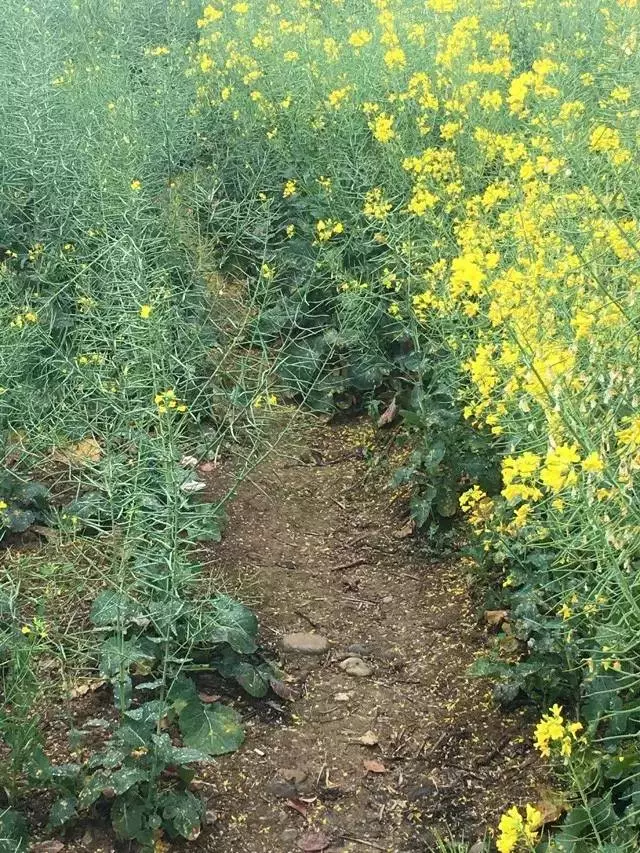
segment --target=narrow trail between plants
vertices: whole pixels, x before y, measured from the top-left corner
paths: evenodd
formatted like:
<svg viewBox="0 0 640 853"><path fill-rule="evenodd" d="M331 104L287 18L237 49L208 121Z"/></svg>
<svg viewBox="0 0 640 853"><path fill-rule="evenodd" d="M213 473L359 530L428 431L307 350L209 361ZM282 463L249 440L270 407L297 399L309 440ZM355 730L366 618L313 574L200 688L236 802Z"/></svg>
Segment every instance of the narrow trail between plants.
<svg viewBox="0 0 640 853"><path fill-rule="evenodd" d="M486 684L466 677L467 668L486 645L486 633L470 595L468 569L459 557L436 561L425 557L419 542L403 535L404 515L387 484L388 474L374 471L362 456L368 428L362 423L336 427L314 424L296 430L295 446L282 446L242 485L230 511L230 521L224 541L206 554L211 572L254 603L261 621L263 642L282 663L294 700L260 701L247 715L247 738L242 750L203 771L202 794L216 813L211 828L195 843L200 850L223 853L289 853L296 850L361 851L427 851L437 828L474 843L508 805L535 797L535 775L541 775L530 746L531 725L521 710L509 715L494 708ZM295 632L315 635L319 654L301 653L284 647L309 638L284 638Z"/></svg>

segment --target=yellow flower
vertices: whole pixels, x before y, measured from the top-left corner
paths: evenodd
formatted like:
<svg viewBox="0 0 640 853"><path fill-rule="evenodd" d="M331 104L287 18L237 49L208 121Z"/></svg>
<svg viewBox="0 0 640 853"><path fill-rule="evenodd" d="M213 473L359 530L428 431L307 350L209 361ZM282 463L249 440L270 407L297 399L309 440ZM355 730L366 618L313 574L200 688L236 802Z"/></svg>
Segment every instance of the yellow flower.
<svg viewBox="0 0 640 853"><path fill-rule="evenodd" d="M337 222L331 219L319 220L316 224L316 237L318 241L325 242L329 240L334 236L344 233L344 227L341 222Z"/></svg>
<svg viewBox="0 0 640 853"><path fill-rule="evenodd" d="M186 404L177 398L174 389L166 389L168 390L156 394L154 398L154 402L157 408L159 414L165 414L170 411L175 411L181 413L187 412L187 408Z"/></svg>
<svg viewBox="0 0 640 853"><path fill-rule="evenodd" d="M541 470L540 475L541 482L554 492L559 491L565 487L576 482L576 476L572 466L581 460L575 445L560 445L547 453L545 464Z"/></svg>
<svg viewBox="0 0 640 853"><path fill-rule="evenodd" d="M365 196L365 201L363 209L363 213L367 216L376 219L385 220L393 205L385 199L382 188L377 187L367 192Z"/></svg>
<svg viewBox="0 0 640 853"><path fill-rule="evenodd" d="M8 504L5 501L0 499L0 512L5 510L8 508Z"/></svg>
<svg viewBox="0 0 640 853"><path fill-rule="evenodd" d="M404 67L406 64L406 56L404 51L400 46L395 46L386 51L384 58L385 63L390 70L396 67Z"/></svg>
<svg viewBox="0 0 640 853"><path fill-rule="evenodd" d="M373 38L372 33L365 29L360 29L351 33L348 40L349 44L355 48L361 48L370 42Z"/></svg>
<svg viewBox="0 0 640 853"><path fill-rule="evenodd" d="M385 113L381 113L368 123L368 125L372 132L375 139L383 144L387 143L397 136L393 128L394 117Z"/></svg>
<svg viewBox="0 0 640 853"><path fill-rule="evenodd" d="M290 179L285 182L283 190L283 197L286 198L293 196L297 190L296 180Z"/></svg>
<svg viewBox="0 0 640 853"><path fill-rule="evenodd" d="M590 136L590 149L595 152L608 152L618 150L621 146L620 136L619 132L615 129L605 125L598 125L592 132Z"/></svg>
<svg viewBox="0 0 640 853"><path fill-rule="evenodd" d="M153 310L152 306L148 304L143 304L139 310L139 314L142 319L147 319L150 317Z"/></svg>
<svg viewBox="0 0 640 853"><path fill-rule="evenodd" d="M512 853L521 841L531 846L537 839L539 829L542 824L542 814L534 807L527 804L524 818L520 813L517 807L513 806L502 815L498 827L498 836L496 840L496 847L499 853Z"/></svg>
<svg viewBox="0 0 640 853"><path fill-rule="evenodd" d="M135 179L131 181L130 187L132 191L137 192L141 189L142 185L140 180L136 179Z"/></svg>
<svg viewBox="0 0 640 853"><path fill-rule="evenodd" d="M268 264L264 262L261 266L260 272L263 278L268 281L273 280L275 276L275 269Z"/></svg>
<svg viewBox="0 0 640 853"><path fill-rule="evenodd" d="M567 620L571 618L572 614L572 610L566 602L564 602L559 612L563 619L563 620Z"/></svg>
<svg viewBox="0 0 640 853"><path fill-rule="evenodd" d="M628 426L621 430L617 431L616 435L620 444L623 446L627 446L634 450L640 446L640 415L629 417L623 420L623 422L628 424Z"/></svg>
<svg viewBox="0 0 640 853"><path fill-rule="evenodd" d="M604 464L599 454L594 451L586 456L581 463L582 470L588 473L598 473L604 470Z"/></svg>

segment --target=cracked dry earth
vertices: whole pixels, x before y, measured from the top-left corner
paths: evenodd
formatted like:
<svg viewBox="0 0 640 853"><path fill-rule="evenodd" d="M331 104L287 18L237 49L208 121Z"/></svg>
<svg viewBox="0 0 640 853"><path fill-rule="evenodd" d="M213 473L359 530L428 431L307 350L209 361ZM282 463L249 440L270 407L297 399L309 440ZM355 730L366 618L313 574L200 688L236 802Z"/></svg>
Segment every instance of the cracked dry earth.
<svg viewBox="0 0 640 853"><path fill-rule="evenodd" d="M435 830L474 843L510 804L535 799L536 779L542 776L530 746L531 724L522 709L510 714L493 707L487 684L467 677L467 668L488 643L479 608L472 602L468 569L460 558L437 561L426 557L418 539L401 535L406 518L387 486L388 473L376 473L362 456L366 427L359 423L336 427L314 425L297 430L299 447L280 449L245 481L230 509L230 522L223 542L207 555L211 570L253 602L261 620L263 642L281 661L297 699L258 703L247 715L247 739L240 751L203 770L202 794L218 818L195 845L210 853L285 853L301 850L407 853L432 849ZM313 633L327 639L327 650L317 655L284 651L282 637L293 632ZM357 674L345 671L347 657L358 657Z"/></svg>

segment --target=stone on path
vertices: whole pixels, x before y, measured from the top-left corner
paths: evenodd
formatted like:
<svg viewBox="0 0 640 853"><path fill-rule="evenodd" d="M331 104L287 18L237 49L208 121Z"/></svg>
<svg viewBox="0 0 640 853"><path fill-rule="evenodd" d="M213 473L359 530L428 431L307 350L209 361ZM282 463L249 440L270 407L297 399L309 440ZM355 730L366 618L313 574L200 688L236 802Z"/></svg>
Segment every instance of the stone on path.
<svg viewBox="0 0 640 853"><path fill-rule="evenodd" d="M365 662L362 658L355 656L344 659L339 665L347 674L353 677L367 677L372 674L373 670L371 666Z"/></svg>
<svg viewBox="0 0 640 853"><path fill-rule="evenodd" d="M289 633L282 638L282 646L285 651L313 655L319 655L325 653L329 648L329 644L327 638L319 634L301 632Z"/></svg>

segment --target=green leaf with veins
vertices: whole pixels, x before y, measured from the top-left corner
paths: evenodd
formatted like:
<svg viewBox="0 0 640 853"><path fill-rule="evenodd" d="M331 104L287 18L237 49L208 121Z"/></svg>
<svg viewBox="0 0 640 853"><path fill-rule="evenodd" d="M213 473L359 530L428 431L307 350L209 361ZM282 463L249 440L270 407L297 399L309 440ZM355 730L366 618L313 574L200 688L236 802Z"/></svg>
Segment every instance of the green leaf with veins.
<svg viewBox="0 0 640 853"><path fill-rule="evenodd" d="M196 699L188 703L179 716L179 724L185 745L194 749L200 750L210 755L220 755L232 752L239 748L244 739L244 732L241 723L240 715L230 707L217 703L205 706L200 700Z"/></svg>

